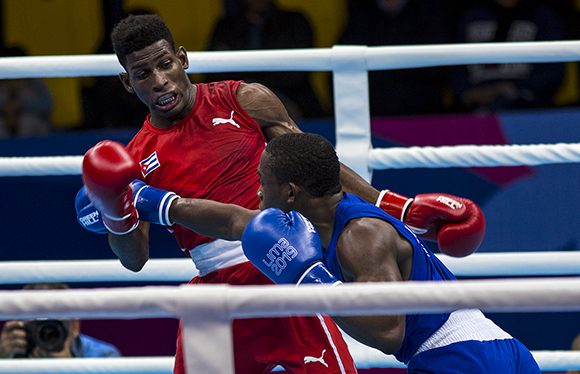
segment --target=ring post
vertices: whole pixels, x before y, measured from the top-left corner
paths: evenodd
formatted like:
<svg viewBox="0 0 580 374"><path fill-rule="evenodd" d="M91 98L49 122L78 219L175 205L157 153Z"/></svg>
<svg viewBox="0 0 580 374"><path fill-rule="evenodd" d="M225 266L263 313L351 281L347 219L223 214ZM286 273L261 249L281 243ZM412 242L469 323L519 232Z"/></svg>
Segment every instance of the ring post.
<svg viewBox="0 0 580 374"><path fill-rule="evenodd" d="M227 302L228 286L220 285L198 285L194 286L184 285L181 288L183 297L178 302L177 311L182 323L182 340L184 365L188 374L203 373L215 373L234 374L233 339L231 329L231 317Z"/></svg>
<svg viewBox="0 0 580 374"><path fill-rule="evenodd" d="M366 46L333 46L331 55L333 74L333 84L336 125L336 148L340 161L351 168L368 182L372 181L372 173L368 165L368 156L372 146L371 141L368 78L366 62Z"/></svg>

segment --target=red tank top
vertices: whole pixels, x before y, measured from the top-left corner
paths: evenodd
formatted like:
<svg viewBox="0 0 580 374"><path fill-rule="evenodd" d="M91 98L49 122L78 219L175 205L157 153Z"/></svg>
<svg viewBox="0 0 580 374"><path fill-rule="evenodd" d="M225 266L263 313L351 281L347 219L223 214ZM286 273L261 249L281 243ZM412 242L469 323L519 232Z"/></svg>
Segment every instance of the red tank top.
<svg viewBox="0 0 580 374"><path fill-rule="evenodd" d="M241 81L224 81L197 85L197 93L195 103L190 113L181 121L166 129L160 129L151 125L149 115L140 130L126 147L129 152L141 164L145 182L155 187L173 191L182 197L207 199L227 203L235 204L251 209L258 209L259 201L256 194L259 187L257 169L266 141L259 125L245 112L237 101L236 93ZM177 240L180 247L189 255L189 251L199 244L210 242L214 239L199 235L178 225L174 225L170 230Z"/></svg>

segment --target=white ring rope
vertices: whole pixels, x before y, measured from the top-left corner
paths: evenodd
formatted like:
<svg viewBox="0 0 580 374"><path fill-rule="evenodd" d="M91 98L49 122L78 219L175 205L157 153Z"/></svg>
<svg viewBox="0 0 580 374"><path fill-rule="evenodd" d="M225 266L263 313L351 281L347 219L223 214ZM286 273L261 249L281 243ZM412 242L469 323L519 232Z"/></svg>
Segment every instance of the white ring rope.
<svg viewBox="0 0 580 374"><path fill-rule="evenodd" d="M369 166L374 169L429 168L462 167L537 165L576 162L580 162L580 143L569 144L564 142L557 144L515 145L468 145L433 147L418 147L375 149L371 150L369 156Z"/></svg>
<svg viewBox="0 0 580 374"><path fill-rule="evenodd" d="M111 319L132 317L139 318L182 317L178 311L194 314L198 312L210 319L223 312L231 318L276 317L291 315L312 315L319 313L338 315L363 315L447 312L461 308L478 308L491 312L580 311L580 278L544 278L537 279L477 280L445 282L408 282L343 284L339 287L328 287L312 285L297 287L289 285L254 286L202 285L128 287L124 288L17 291L0 291L0 320L38 318L94 318Z"/></svg>
<svg viewBox="0 0 580 374"><path fill-rule="evenodd" d="M380 149L372 149L369 154L369 166L375 169L383 169L426 168L498 166L537 165L580 162L580 143L560 143L556 144L518 145L472 145L429 147L399 147ZM48 176L79 175L81 172L82 156L47 156L45 157L0 157L0 176Z"/></svg>
<svg viewBox="0 0 580 374"><path fill-rule="evenodd" d="M529 280L513 279L505 281L409 282L362 284L347 284L334 288L312 285L299 287L291 286L244 286L208 285L169 287L165 286L151 287L107 289L84 289L29 291L0 291L0 319L55 318L98 318L103 319L126 318L190 317L197 314L195 327L199 328L206 320L211 327L215 322L228 326L231 319L263 316L308 315L319 313L338 315L363 315L442 312L462 308L480 308L484 310L504 312L509 311L567 311L580 310L580 278L548 278ZM538 358L551 361L548 365L539 359L543 370L580 367L580 355L566 352L541 352ZM361 352L354 352L355 357L369 367L393 365L392 359L366 348ZM53 366L39 372L50 373L57 369ZM215 360L215 357L195 357L201 360ZM135 360L131 361L126 364L134 366ZM93 366L99 366L99 361L95 361ZM159 372L165 372L162 366ZM164 361L161 366L168 364Z"/></svg>
<svg viewBox="0 0 580 374"><path fill-rule="evenodd" d="M39 157L0 157L0 176L52 176L81 175L82 156L43 156Z"/></svg>
<svg viewBox="0 0 580 374"><path fill-rule="evenodd" d="M555 41L548 42L444 44L431 46L406 46L370 47L360 46L362 53L358 52L364 60L367 70L380 70L468 64L493 63L580 61L580 41ZM340 51L350 46L336 46L332 48L252 51L189 52L189 73L233 72L252 71L331 71L334 66L349 63L352 57ZM0 78L40 78L63 77L106 76L116 75L123 70L114 55L77 55L73 56L37 56L0 58Z"/></svg>
<svg viewBox="0 0 580 374"><path fill-rule="evenodd" d="M0 374L98 374L132 374L136 373L143 374L172 374L174 359L173 357L128 357L118 358L87 358L55 359L4 359L0 360Z"/></svg>
<svg viewBox="0 0 580 374"><path fill-rule="evenodd" d="M80 374L131 374L135 373L144 374L172 374L174 357L125 357L123 358L94 358L54 359L22 359L0 360L0 374ZM570 370L580 370L580 352L568 351L531 351L542 371L546 372ZM349 347L358 369L381 368L403 368L406 367L392 356L388 356L370 348L364 349Z"/></svg>
<svg viewBox="0 0 580 374"><path fill-rule="evenodd" d="M124 357L122 358L84 358L62 359L22 359L0 360L0 374L128 374L138 373L143 374L172 374L174 357ZM580 369L580 352L568 351L531 351L534 357L543 372L574 370ZM405 366L393 357L385 355L380 352L370 348L364 349L349 347L358 369L383 368L404 368Z"/></svg>
<svg viewBox="0 0 580 374"><path fill-rule="evenodd" d="M140 272L132 272L124 268L118 260L13 261L0 261L0 284L25 284L39 282L65 282L69 283L112 282L153 282L157 281L174 282L187 282L197 274L197 270L190 259L150 259ZM553 276L580 275L580 251L550 251L548 252L476 253L464 258L456 258L440 254L435 254L457 277L496 277L519 276Z"/></svg>
<svg viewBox="0 0 580 374"><path fill-rule="evenodd" d="M178 259L150 259L141 271L133 272L124 268L118 260L91 260L39 261L0 261L0 284L23 284L43 282L63 282L67 283L86 282L150 282L154 281L177 282L187 282L199 273L191 260L186 258Z"/></svg>

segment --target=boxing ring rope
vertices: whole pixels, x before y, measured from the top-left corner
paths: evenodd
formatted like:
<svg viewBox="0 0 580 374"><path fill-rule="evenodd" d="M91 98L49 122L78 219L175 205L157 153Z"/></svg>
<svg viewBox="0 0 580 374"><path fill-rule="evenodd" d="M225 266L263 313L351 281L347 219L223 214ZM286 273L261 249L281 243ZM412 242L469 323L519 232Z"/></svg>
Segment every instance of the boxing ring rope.
<svg viewBox="0 0 580 374"><path fill-rule="evenodd" d="M530 145L468 145L431 147L416 147L377 149L371 150L369 154L369 166L373 169L431 168L464 167L539 165L563 163L580 162L580 143L560 143L548 145L544 144Z"/></svg>
<svg viewBox="0 0 580 374"><path fill-rule="evenodd" d="M277 317L289 315L312 315L319 313L338 315L361 315L447 312L460 308L478 308L490 312L580 311L580 278L547 278L543 279L512 279L508 282L496 280L441 282L408 282L361 284L347 284L334 288L312 285L298 287L286 285L280 286L238 286L218 285L184 286L152 286L135 288L16 291L0 291L0 319L59 318L101 319L124 318L155 318L174 317L182 319L186 341L204 341L204 344L190 344L185 346L187 357L197 358L187 362L189 372L231 372L233 361L230 341L228 350L224 348L224 342L231 340L230 321L236 318ZM567 361L573 361L567 368L580 367L580 355L566 355ZM202 339L209 333L214 339ZM542 364L542 370L554 370Z"/></svg>
<svg viewBox="0 0 580 374"><path fill-rule="evenodd" d="M296 49L249 51L231 51L189 52L189 73L233 72L252 71L331 71L336 66L347 66L353 59L364 58L366 70L382 70L471 64L508 63L526 62L530 63L580 61L580 41L550 41L543 42L484 43L370 47L362 46L335 46L331 48ZM0 58L0 78L52 78L75 77L112 76L123 71L114 55L75 55L73 56L33 56ZM357 53L344 53L351 50Z"/></svg>
<svg viewBox="0 0 580 374"><path fill-rule="evenodd" d="M69 283L110 282L185 282L197 275L197 270L190 259L150 259L141 271L136 273L129 271L122 266L118 260L76 260L54 261L6 261L0 262L0 284L24 284L40 282L65 282ZM580 252L549 251L544 252L482 253L476 253L464 258L456 258L441 254L435 254L456 276L463 277L553 276L563 276L580 275Z"/></svg>
<svg viewBox="0 0 580 374"><path fill-rule="evenodd" d="M102 374L106 373L123 374L172 374L173 362L173 357L128 357L124 358L109 358L105 359L93 358L53 359L16 359L0 361L0 374L11 374L15 373L24 374ZM563 371L569 368L580 367L580 359L576 352L564 351L534 351L532 354L541 367L553 371ZM391 356L386 356L378 351L369 349L362 352L350 349L355 358L364 358L364 365L357 363L358 369L377 368L402 368L405 367Z"/></svg>
<svg viewBox="0 0 580 374"><path fill-rule="evenodd" d="M331 289L236 287L235 292L229 286L201 287L171 287L99 290L35 291L33 299L29 293L18 291L0 292L0 319L45 317L104 318L177 317L184 321L186 341L204 341L203 345L186 346L186 356L202 360L188 365L189 372L231 372L232 357L209 360L217 352L223 352L223 342L231 340L228 322L233 318L246 318L252 316L285 316L292 313L400 313L404 311L422 313L468 307L480 307L487 311L580 310L580 285L577 279L554 278L541 280L459 281L452 284L405 284L347 285ZM231 52L190 52L190 73L258 71L332 71L335 97L336 147L341 160L369 181L372 168L447 167L536 165L579 161L580 143L531 145L427 147L372 149L368 92L368 70L378 70L488 63L545 62L580 61L580 42L540 42L388 47L338 46L327 49ZM85 56L0 57L0 78L36 78L116 75L123 70L113 55ZM506 275L578 275L578 253L561 252L567 259L555 262L554 252L536 253L534 265L517 264L522 258L511 258L513 268L488 256L510 254L479 254L463 259L451 259L448 265L460 276L483 270L487 260L494 262L488 270ZM80 171L80 156L0 158L0 176L78 175ZM116 264L97 261L92 273L95 281L170 279L166 272L173 260L151 260L143 275L130 273ZM580 354L573 352L533 352L543 370L580 369ZM78 261L65 263L34 264L39 278L21 270L20 279L55 279L70 281L70 266L80 266ZM92 365L85 359L74 359L70 364L51 362L43 366L62 365L55 371L44 371L38 367L30 373L64 373L86 362L83 372L101 372L95 366L104 367L101 359ZM353 352L359 368L380 361L379 367L393 367L389 357L366 348L364 352ZM173 276L189 279L195 272L189 260L179 260L181 274ZM110 364L119 363L118 368L107 371L122 372L123 368L140 363L130 359L107 359ZM168 357L149 361L160 366L159 371L135 370L144 373L168 373ZM10 262L0 272L7 283L15 282L17 274L4 271L13 265L18 270L19 262ZM5 367L21 360L0 360L0 373L13 372ZM32 366L38 360L22 360ZM122 279L121 272L127 273L127 279ZM554 265L555 270L545 268Z"/></svg>
<svg viewBox="0 0 580 374"><path fill-rule="evenodd" d="M580 162L580 143L561 143L557 144L519 145L474 145L427 147L397 147L385 149L371 149L368 156L368 164L373 169L433 168L457 167L538 165ZM81 171L82 156L48 156L46 157L0 157L0 176L43 176L80 175Z"/></svg>
<svg viewBox="0 0 580 374"><path fill-rule="evenodd" d="M118 358L82 358L60 359L13 359L0 361L0 374L97 374L102 374L106 373L111 374L172 374L173 364L173 357L130 357Z"/></svg>

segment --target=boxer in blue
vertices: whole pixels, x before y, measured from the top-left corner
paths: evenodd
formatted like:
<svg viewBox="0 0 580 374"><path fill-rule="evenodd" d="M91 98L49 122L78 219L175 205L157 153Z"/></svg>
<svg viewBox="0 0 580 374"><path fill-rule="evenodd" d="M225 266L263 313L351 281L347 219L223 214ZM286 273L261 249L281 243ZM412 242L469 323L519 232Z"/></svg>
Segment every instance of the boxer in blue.
<svg viewBox="0 0 580 374"><path fill-rule="evenodd" d="M135 203L141 219L164 225L179 224L201 234L231 240L242 240L244 251L249 260L274 282L280 284L322 283L332 285L348 282L428 281L454 281L455 277L405 224L356 196L343 192L339 179L340 164L332 145L322 137L311 134L286 134L271 140L263 153L258 171L260 178L260 212L206 200L176 198L173 193L152 188L141 182L133 182L132 187L136 198ZM343 330L362 343L393 355L408 366L408 373L515 373L540 373L540 369L527 348L484 316L479 310L470 309L438 314L414 314L394 316L332 317Z"/></svg>

